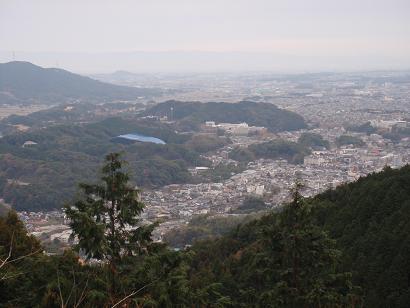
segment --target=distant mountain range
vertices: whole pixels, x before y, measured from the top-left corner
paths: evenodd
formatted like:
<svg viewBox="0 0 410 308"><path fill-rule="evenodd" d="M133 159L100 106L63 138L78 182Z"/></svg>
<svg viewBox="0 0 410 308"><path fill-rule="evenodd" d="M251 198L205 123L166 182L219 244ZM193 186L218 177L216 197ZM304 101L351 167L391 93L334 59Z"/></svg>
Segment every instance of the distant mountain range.
<svg viewBox="0 0 410 308"><path fill-rule="evenodd" d="M140 97L151 97L161 94L161 90L155 89L120 86L102 82L57 68L43 68L28 62L14 61L16 62L0 63L0 104L27 104L32 103L53 104L79 100L81 101L102 102L121 100L134 100Z"/></svg>

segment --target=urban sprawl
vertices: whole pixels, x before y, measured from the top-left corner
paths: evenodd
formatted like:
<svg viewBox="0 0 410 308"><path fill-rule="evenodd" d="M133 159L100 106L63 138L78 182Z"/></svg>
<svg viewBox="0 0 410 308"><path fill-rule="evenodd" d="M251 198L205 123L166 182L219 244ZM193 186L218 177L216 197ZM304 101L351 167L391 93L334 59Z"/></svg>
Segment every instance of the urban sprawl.
<svg viewBox="0 0 410 308"><path fill-rule="evenodd" d="M212 80L209 76L199 77L191 81L177 79L158 78L151 86L180 88L184 91L171 98L181 100L226 101L237 101L243 99L269 102L302 115L309 124L310 129L272 134L263 127L254 127L244 123L217 123L209 121L202 124L202 134L214 134L222 130L230 139L232 143L205 156L213 163L211 167L198 166L190 171L194 174L212 172L212 168L221 164L239 164L228 156L234 148L281 138L288 141L297 141L301 134L307 132L321 135L330 144L330 148L317 148L312 150L310 155L305 156L302 164L291 164L284 160L259 159L248 163L243 171L217 183L175 184L152 190L143 190L141 196L146 205L143 218L148 221L162 221L155 233L156 240L161 240L163 235L170 230L186 224L195 215L203 214L216 215L228 215L249 196L255 196L263 199L269 208L277 207L289 200L291 187L297 180L303 183L303 195L312 196L329 188L355 180L370 173L379 171L386 167L397 168L410 162L410 138L404 138L394 142L383 135L399 128L410 129L410 85L406 83L397 83L388 81L396 75L388 73L378 73L387 80L383 82L373 82L362 76L354 74L339 74L319 76L307 85L298 81L280 80L266 81L261 76L248 75L242 78L220 77ZM62 212L55 211L46 213L39 212L33 213L21 212L20 215L32 233L37 236L67 242L71 233ZM364 142L363 146L344 145L338 147L335 140L342 135L356 136ZM369 122L378 132L369 134L347 131L346 126L360 125Z"/></svg>

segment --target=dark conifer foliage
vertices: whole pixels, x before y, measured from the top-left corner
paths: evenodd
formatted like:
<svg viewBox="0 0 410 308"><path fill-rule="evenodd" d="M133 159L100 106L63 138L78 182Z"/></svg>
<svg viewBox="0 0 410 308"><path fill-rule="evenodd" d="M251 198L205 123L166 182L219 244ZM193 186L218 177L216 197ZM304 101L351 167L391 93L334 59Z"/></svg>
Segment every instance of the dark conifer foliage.
<svg viewBox="0 0 410 308"><path fill-rule="evenodd" d="M80 188L84 193L84 198L73 205L65 205L65 212L70 221L70 226L73 231L73 237L78 237L78 246L88 258L94 258L108 261L114 264L119 263L124 255L142 254L151 240L151 233L155 225L142 225L139 217L145 207L139 197L139 190L128 183L129 177L123 169L123 164L118 153L111 153L106 156L105 164L102 169L102 184L80 184Z"/></svg>

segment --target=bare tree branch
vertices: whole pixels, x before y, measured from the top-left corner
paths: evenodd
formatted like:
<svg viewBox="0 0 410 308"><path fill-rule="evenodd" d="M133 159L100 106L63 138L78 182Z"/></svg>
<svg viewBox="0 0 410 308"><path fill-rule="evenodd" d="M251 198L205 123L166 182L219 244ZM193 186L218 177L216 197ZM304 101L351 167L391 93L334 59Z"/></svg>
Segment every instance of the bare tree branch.
<svg viewBox="0 0 410 308"><path fill-rule="evenodd" d="M1 280L5 280L19 276L29 273L27 272L20 272L13 274L8 275L7 271L6 274L3 275L0 279Z"/></svg>
<svg viewBox="0 0 410 308"><path fill-rule="evenodd" d="M8 262L6 263L12 263L20 260L33 255L38 253L42 251L41 247L40 249L37 250L29 253L25 255L19 257L15 259L11 260Z"/></svg>
<svg viewBox="0 0 410 308"><path fill-rule="evenodd" d="M0 268L1 269L8 264L19 261L20 260L28 257L38 253L42 251L42 249L41 248L35 251L33 251L27 254L16 258L11 260L10 259L12 255L14 238L14 230L13 233L11 237L11 239L9 251L7 256L4 260L0 258L0 263L1 261Z"/></svg>
<svg viewBox="0 0 410 308"><path fill-rule="evenodd" d="M148 284L133 292L128 295L119 301L110 308L113 308L117 306L129 298L135 295L139 292L146 288L147 287L151 285L155 282L159 280L160 279L157 279Z"/></svg>
<svg viewBox="0 0 410 308"><path fill-rule="evenodd" d="M9 274L10 271L7 269L5 269L5 273L0 277L0 281L12 278L29 273L32 269L32 267L30 270L22 271L18 271L13 274ZM29 254L16 259L12 260L6 263L8 264L12 262L17 261L21 259L29 256L38 252L39 251L36 251ZM30 265L33 266L33 264L36 264L36 262Z"/></svg>
<svg viewBox="0 0 410 308"><path fill-rule="evenodd" d="M8 263L7 261L9 260L12 254L12 250L14 237L14 229L11 237L11 242L10 244L8 256L3 260L1 258L0 261L2 262L0 266L0 269Z"/></svg>
<svg viewBox="0 0 410 308"><path fill-rule="evenodd" d="M75 304L74 307L75 308L79 307L82 302L85 298L86 294L85 292L88 286L89 278L90 274L89 276L88 274L86 282L79 299Z"/></svg>
<svg viewBox="0 0 410 308"><path fill-rule="evenodd" d="M80 297L77 299L76 293L77 295L76 289L85 281L80 282L77 284L75 277L75 272L73 267L72 269L72 273L73 281L71 289L69 294L66 300L64 300L64 297L61 288L61 287L59 271L57 268L57 279L59 294L60 299L61 303L61 308L65 308L68 307L71 298L74 293L74 302L72 306L72 307L76 308L79 307L86 297L86 292L88 288L88 284L90 276L89 272L86 278L84 288L82 288Z"/></svg>
<svg viewBox="0 0 410 308"><path fill-rule="evenodd" d="M58 268L57 271L57 275L58 287L59 293L61 304L61 308L65 308L65 305L64 300L62 294L60 282L60 278Z"/></svg>
<svg viewBox="0 0 410 308"><path fill-rule="evenodd" d="M70 299L72 295L74 290L75 290L76 285L75 274L73 266L72 268L73 282L70 292L66 301L67 305L68 304Z"/></svg>

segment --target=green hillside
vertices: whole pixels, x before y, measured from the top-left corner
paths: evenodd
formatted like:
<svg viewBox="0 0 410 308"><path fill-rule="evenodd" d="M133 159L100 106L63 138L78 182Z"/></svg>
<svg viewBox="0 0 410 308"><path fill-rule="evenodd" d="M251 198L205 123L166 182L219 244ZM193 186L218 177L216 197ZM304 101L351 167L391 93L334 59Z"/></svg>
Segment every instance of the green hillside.
<svg viewBox="0 0 410 308"><path fill-rule="evenodd" d="M275 132L290 130L296 130L306 128L306 124L303 117L293 112L281 109L272 104L244 101L236 103L211 102L207 103L193 102L168 101L163 103L158 104L144 112L144 115L167 116L173 120L177 120L187 127L195 128L207 121L214 121L218 123L240 123L245 122L253 126L262 126L268 128L270 131Z"/></svg>

